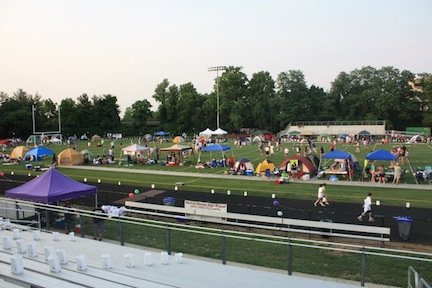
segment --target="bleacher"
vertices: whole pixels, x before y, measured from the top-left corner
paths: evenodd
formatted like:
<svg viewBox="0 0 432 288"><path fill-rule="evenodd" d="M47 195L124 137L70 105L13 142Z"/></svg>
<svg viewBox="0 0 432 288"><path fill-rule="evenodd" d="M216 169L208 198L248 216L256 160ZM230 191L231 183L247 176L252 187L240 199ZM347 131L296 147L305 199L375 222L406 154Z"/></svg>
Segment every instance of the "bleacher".
<svg viewBox="0 0 432 288"><path fill-rule="evenodd" d="M0 249L0 284L1 288L16 287L60 287L64 288L75 287L102 287L106 288L127 287L146 287L150 288L183 287L187 288L202 287L212 288L227 287L318 287L327 288L358 287L354 285L295 276L289 276L285 273L267 272L255 269L222 264L210 260L196 259L178 252L169 256L167 252L138 247L121 246L117 243L112 243L77 237L73 234L69 235L56 232L48 232L37 230L31 230L23 231L16 227L11 230L4 227L0 234L3 241L3 249Z"/></svg>
<svg viewBox="0 0 432 288"><path fill-rule="evenodd" d="M377 120L379 121L302 121L292 122L288 124L286 128L278 133L278 136L285 136L290 135L291 132L298 131L302 136L302 132L308 131L313 133L313 135L317 135L326 134L330 135L351 134L357 135L360 131L368 131L372 135L386 135L385 125L385 121Z"/></svg>

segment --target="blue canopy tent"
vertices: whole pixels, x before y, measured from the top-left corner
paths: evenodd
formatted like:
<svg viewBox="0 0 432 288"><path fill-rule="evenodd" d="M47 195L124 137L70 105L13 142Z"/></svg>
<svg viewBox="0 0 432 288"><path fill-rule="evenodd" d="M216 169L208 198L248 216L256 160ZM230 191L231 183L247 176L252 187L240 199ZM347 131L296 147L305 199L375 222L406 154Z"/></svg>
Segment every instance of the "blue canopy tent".
<svg viewBox="0 0 432 288"><path fill-rule="evenodd" d="M380 149L366 155L365 159L369 161L375 161L373 160L384 161L397 161L398 157L387 150ZM362 174L365 174L367 165L366 160Z"/></svg>
<svg viewBox="0 0 432 288"><path fill-rule="evenodd" d="M358 135L371 135L371 133L370 132L366 130L363 130L359 132Z"/></svg>
<svg viewBox="0 0 432 288"><path fill-rule="evenodd" d="M43 147L37 147L35 148L34 148L25 153L24 159L27 160L38 162L38 161L40 158L44 158L49 155L51 155L55 156L55 152L47 148Z"/></svg>
<svg viewBox="0 0 432 288"><path fill-rule="evenodd" d="M374 160L391 161L396 161L398 157L390 152L382 149L377 150L368 154L367 153L366 159L369 160Z"/></svg>
<svg viewBox="0 0 432 288"><path fill-rule="evenodd" d="M162 142L164 139L165 141L165 137L170 135L170 133L168 132L163 131L159 131L155 133L154 134L155 137L162 137L160 138Z"/></svg>
<svg viewBox="0 0 432 288"><path fill-rule="evenodd" d="M351 154L350 153L338 150L333 150L335 151L332 151L323 155L322 158L329 159L349 159L351 158Z"/></svg>
<svg viewBox="0 0 432 288"><path fill-rule="evenodd" d="M323 155L322 158L325 159L340 159L347 160L347 168L348 176L349 180L352 180L352 172L350 168L349 170L350 165L352 164L354 171L356 168L355 164L357 161L357 159L350 153L339 150L335 150L333 151L332 151Z"/></svg>
<svg viewBox="0 0 432 288"><path fill-rule="evenodd" d="M168 132L162 131L158 131L160 132L157 132L153 135L158 136L167 136L171 134Z"/></svg>
<svg viewBox="0 0 432 288"><path fill-rule="evenodd" d="M210 160L212 160L212 165L213 167L217 166L221 166L226 167L227 165L226 161L224 160L223 162L225 163L219 163L222 165L218 165L216 160L214 159L212 159L212 152L222 152L222 159L224 159L224 151L230 150L232 148L229 146L217 144L211 144L213 145L208 145L202 148L201 148L197 163L199 163L201 160L201 153L204 152L210 152Z"/></svg>

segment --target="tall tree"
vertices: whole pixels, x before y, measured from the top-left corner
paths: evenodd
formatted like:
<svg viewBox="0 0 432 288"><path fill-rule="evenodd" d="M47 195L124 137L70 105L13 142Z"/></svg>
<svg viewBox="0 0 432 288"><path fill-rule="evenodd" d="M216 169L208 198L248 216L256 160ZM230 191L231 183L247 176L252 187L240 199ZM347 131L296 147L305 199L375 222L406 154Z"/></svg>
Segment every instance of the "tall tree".
<svg viewBox="0 0 432 288"><path fill-rule="evenodd" d="M98 97L93 95L94 111L94 118L97 124L98 129L98 133L104 135L109 132L114 133L118 132L118 129L120 129L120 118L119 114L120 114L119 106L117 103L117 97L110 94L106 94Z"/></svg>
<svg viewBox="0 0 432 288"><path fill-rule="evenodd" d="M272 131L277 128L276 127L277 120L275 119L275 115L278 115L278 107L275 103L275 82L272 78L269 72L262 71L252 75L252 77L248 84L249 86L249 92L245 100L245 107L252 117L247 117L246 119L254 120L244 123L249 127L255 127Z"/></svg>
<svg viewBox="0 0 432 288"><path fill-rule="evenodd" d="M330 95L337 104L338 111L340 112L337 120L385 120L389 129L403 129L407 126L412 125L419 122L419 115L420 105L418 100L415 96L409 83L414 82L414 74L408 71L400 71L392 67L384 67L378 70L372 67L368 66L353 71L348 74L344 72L340 73L336 79L332 84Z"/></svg>
<svg viewBox="0 0 432 288"><path fill-rule="evenodd" d="M18 137L27 139L28 136L33 133L32 106L38 107L41 106L41 96L37 94L34 96L19 88L17 91L13 93L12 97L7 96L7 94L2 93L2 104L0 107L0 125L5 136L14 137ZM35 115L35 124L39 124L43 120L43 116L36 112Z"/></svg>
<svg viewBox="0 0 432 288"><path fill-rule="evenodd" d="M421 115L422 119L421 120L421 125L425 127L432 127L432 73L421 73L412 83L415 96L419 101L420 105Z"/></svg>
<svg viewBox="0 0 432 288"><path fill-rule="evenodd" d="M244 125L248 112L243 109L245 104L241 103L246 99L248 92L247 83L248 85L248 79L246 74L242 72L242 67L238 67L228 66L219 79L219 98L220 108L219 106L220 124L221 128L233 131L239 131ZM215 81L216 84L217 79Z"/></svg>
<svg viewBox="0 0 432 288"><path fill-rule="evenodd" d="M81 125L80 125L82 130L86 133L88 137L91 137L93 134L100 133L96 131L97 129L97 124L95 118L93 117L94 113L94 108L93 104L89 98L87 94L84 93L77 98L77 116L80 121Z"/></svg>
<svg viewBox="0 0 432 288"><path fill-rule="evenodd" d="M293 121L305 121L309 120L308 101L307 97L308 89L303 72L299 70L290 70L286 72L281 72L278 76L276 82L278 104L282 107L281 113L278 114L279 122L287 124Z"/></svg>
<svg viewBox="0 0 432 288"><path fill-rule="evenodd" d="M74 100L70 98L66 98L61 101L60 106L60 114L62 131L63 135L68 136L80 136L87 131L82 130L81 125L77 125L80 121L77 114L77 106Z"/></svg>
<svg viewBox="0 0 432 288"><path fill-rule="evenodd" d="M145 100L140 100L135 102L131 107L130 112L130 120L132 120L133 126L135 129L136 135L139 135L144 134L147 128L146 125L147 121L151 115L151 108L152 106L148 100L144 99Z"/></svg>
<svg viewBox="0 0 432 288"><path fill-rule="evenodd" d="M167 107L168 91L170 84L168 80L169 79L165 79L155 87L155 92L152 97L158 102L160 103L157 110L159 117L160 123L163 124L167 122L168 120L168 109Z"/></svg>
<svg viewBox="0 0 432 288"><path fill-rule="evenodd" d="M185 132L193 132L198 125L201 125L201 120L205 115L202 110L202 106L204 99L196 90L192 83L189 82L180 86L180 97L177 102L176 110L178 111L177 124L178 122L177 131L178 134Z"/></svg>

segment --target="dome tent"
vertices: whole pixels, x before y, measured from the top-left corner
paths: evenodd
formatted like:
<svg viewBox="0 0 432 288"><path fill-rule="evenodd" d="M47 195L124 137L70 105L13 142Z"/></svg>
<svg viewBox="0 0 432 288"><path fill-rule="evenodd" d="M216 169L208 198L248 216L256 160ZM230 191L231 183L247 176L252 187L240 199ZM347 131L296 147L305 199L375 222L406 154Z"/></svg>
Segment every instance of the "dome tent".
<svg viewBox="0 0 432 288"><path fill-rule="evenodd" d="M150 134L145 134L143 137L143 142L147 141L148 142L153 141L153 136Z"/></svg>
<svg viewBox="0 0 432 288"><path fill-rule="evenodd" d="M237 174L241 169L239 168L243 167L245 171L249 170L254 171L254 167L252 163L247 159L246 158L242 158L235 162L234 166L234 170Z"/></svg>
<svg viewBox="0 0 432 288"><path fill-rule="evenodd" d="M59 167L60 166L67 166L80 165L84 163L84 155L71 148L67 148L58 154L58 159L57 159Z"/></svg>
<svg viewBox="0 0 432 288"><path fill-rule="evenodd" d="M10 159L24 159L26 152L30 151L29 150L29 148L25 146L16 146L12 151L10 155Z"/></svg>
<svg viewBox="0 0 432 288"><path fill-rule="evenodd" d="M93 161L94 157L94 156L93 152L90 151L86 149L85 149L80 152L83 156L84 159L89 159L87 160Z"/></svg>
<svg viewBox="0 0 432 288"><path fill-rule="evenodd" d="M177 136L173 139L173 143L179 143L186 142L186 140L181 136Z"/></svg>
<svg viewBox="0 0 432 288"><path fill-rule="evenodd" d="M271 173L273 173L276 167L274 163L269 160L265 159L265 160L258 164L258 165L255 171L257 175L258 174L259 174L263 175L267 169L270 170Z"/></svg>
<svg viewBox="0 0 432 288"><path fill-rule="evenodd" d="M309 158L300 156L290 156L292 157L287 157L284 162L279 165L279 169L282 171L287 171L287 167L288 163L294 163L299 167L303 174L310 174L311 179L316 176L317 172L317 169L314 164Z"/></svg>
<svg viewBox="0 0 432 288"><path fill-rule="evenodd" d="M43 147L38 147L34 148L25 153L25 159L29 159L33 160L37 162L42 158L44 158L48 156L48 155L52 155L55 156L55 152L47 148Z"/></svg>

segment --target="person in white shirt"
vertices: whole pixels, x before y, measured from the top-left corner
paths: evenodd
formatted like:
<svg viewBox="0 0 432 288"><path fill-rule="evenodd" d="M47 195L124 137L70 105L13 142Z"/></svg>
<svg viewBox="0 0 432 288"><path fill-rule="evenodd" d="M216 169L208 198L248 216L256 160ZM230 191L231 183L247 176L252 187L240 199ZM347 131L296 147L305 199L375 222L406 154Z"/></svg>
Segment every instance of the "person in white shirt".
<svg viewBox="0 0 432 288"><path fill-rule="evenodd" d="M285 157L288 157L289 150L290 149L286 147L284 150L284 153Z"/></svg>
<svg viewBox="0 0 432 288"><path fill-rule="evenodd" d="M319 204L322 206L326 206L325 205L323 202L325 187L326 184L324 183L322 184L320 184L318 189L317 198L315 202L314 201L314 206L318 206L316 205Z"/></svg>
<svg viewBox="0 0 432 288"><path fill-rule="evenodd" d="M369 217L369 222L374 222L374 218L372 216L371 205L372 207L372 197L371 199L372 193L368 193L368 195L364 200L363 208L363 212L358 216L358 220L361 221L363 221L363 216L366 216L367 213Z"/></svg>

